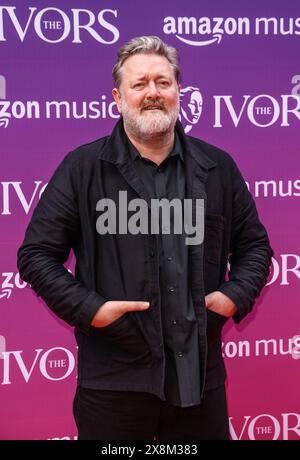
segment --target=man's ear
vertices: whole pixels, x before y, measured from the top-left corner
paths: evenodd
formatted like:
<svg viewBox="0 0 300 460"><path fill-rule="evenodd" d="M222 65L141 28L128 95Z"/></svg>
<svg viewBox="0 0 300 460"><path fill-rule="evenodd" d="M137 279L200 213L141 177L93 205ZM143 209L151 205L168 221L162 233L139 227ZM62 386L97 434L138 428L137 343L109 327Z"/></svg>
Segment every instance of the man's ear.
<svg viewBox="0 0 300 460"><path fill-rule="evenodd" d="M120 92L117 88L113 88L112 93L112 94L117 105L117 107L120 114L121 112L121 97Z"/></svg>

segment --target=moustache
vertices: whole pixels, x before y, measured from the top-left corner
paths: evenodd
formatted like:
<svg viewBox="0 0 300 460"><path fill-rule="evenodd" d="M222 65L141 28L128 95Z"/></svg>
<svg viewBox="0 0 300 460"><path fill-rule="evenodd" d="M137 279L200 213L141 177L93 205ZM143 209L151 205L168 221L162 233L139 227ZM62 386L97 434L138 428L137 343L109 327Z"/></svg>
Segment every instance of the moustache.
<svg viewBox="0 0 300 460"><path fill-rule="evenodd" d="M154 106L158 108L159 109L163 110L164 108L164 104L162 100L156 99L158 100L145 100L142 105L141 108L142 110L149 106Z"/></svg>

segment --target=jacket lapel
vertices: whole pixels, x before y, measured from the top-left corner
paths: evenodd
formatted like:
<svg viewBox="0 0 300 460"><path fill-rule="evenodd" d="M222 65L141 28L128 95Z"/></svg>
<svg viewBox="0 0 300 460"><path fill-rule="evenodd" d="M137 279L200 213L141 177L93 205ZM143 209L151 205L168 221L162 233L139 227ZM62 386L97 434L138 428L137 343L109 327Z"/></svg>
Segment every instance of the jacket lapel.
<svg viewBox="0 0 300 460"><path fill-rule="evenodd" d="M110 162L116 165L122 175L131 187L135 190L137 194L147 202L150 207L150 198L141 180L138 176L133 165L133 161L128 151L126 136L123 125L123 118L121 118L115 126L110 136L108 137L104 146L98 154L99 159ZM175 127L182 143L185 156L187 188L187 198L206 198L205 189L205 185L208 171L216 166L216 163L212 160L203 152L199 148L199 146L195 147L189 137L185 135L182 125L178 120Z"/></svg>
<svg viewBox="0 0 300 460"><path fill-rule="evenodd" d="M98 156L99 159L115 164L126 181L147 204L150 208L151 201L146 189L142 181L137 174L133 165L133 161L128 151L126 135L123 126L123 119L121 118L116 125L112 132L111 136L109 136L103 148L100 152Z"/></svg>

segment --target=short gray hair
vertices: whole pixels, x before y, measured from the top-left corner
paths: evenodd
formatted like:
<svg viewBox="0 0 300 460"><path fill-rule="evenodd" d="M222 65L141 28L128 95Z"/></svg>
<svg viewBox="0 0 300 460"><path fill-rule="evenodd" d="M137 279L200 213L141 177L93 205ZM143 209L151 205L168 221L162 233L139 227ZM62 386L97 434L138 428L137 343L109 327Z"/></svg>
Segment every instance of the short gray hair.
<svg viewBox="0 0 300 460"><path fill-rule="evenodd" d="M119 88L121 80L122 67L126 59L135 54L156 54L165 57L170 63L173 69L175 78L178 83L180 74L179 63L179 59L177 50L163 42L158 36L140 36L132 39L123 45L118 52L116 62L113 68L112 73L114 81L116 87Z"/></svg>

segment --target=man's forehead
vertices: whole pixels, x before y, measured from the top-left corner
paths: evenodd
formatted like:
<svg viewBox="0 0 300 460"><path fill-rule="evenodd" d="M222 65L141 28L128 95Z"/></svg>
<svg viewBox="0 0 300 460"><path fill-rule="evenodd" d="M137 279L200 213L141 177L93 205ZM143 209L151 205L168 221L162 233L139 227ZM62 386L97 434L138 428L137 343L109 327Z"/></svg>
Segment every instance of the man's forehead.
<svg viewBox="0 0 300 460"><path fill-rule="evenodd" d="M158 55L154 54L136 54L127 58L123 65L123 71L128 72L141 76L146 73L154 72L152 71L159 72L165 74L173 71L172 67L168 60L163 56Z"/></svg>

